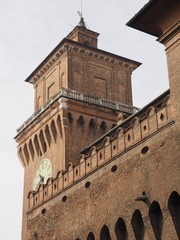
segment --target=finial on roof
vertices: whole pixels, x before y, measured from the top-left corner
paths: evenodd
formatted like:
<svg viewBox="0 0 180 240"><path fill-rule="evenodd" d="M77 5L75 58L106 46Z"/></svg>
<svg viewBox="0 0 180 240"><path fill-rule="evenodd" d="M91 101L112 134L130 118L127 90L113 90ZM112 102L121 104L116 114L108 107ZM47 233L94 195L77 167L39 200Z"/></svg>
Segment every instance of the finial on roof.
<svg viewBox="0 0 180 240"><path fill-rule="evenodd" d="M78 26L82 27L86 27L86 25L84 19L82 15L82 12L79 11L77 12L80 17L80 20Z"/></svg>

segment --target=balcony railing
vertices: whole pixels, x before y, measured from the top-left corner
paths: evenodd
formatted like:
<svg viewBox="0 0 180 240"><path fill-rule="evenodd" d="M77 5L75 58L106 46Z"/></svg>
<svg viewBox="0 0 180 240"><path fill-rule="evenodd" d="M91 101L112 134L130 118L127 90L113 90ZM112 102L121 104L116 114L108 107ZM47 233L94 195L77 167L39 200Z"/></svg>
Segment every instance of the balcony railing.
<svg viewBox="0 0 180 240"><path fill-rule="evenodd" d="M19 134L27 127L33 122L55 102L62 97L78 100L89 103L101 106L108 108L126 113L131 114L135 113L137 110L137 108L132 106L127 105L100 98L85 94L69 89L62 88L59 92L55 95L46 103L33 114L17 129L17 135Z"/></svg>

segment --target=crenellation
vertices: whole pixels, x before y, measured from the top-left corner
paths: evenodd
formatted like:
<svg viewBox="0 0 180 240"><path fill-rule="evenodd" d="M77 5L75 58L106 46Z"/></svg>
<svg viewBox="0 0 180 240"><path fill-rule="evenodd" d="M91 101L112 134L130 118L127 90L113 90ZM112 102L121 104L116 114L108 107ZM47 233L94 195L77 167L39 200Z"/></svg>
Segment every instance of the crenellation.
<svg viewBox="0 0 180 240"><path fill-rule="evenodd" d="M114 157L121 153L126 152L126 150L137 143L142 141L144 137L147 138L148 134L142 134L142 126L144 126L144 120L145 122L144 115L142 123L138 117L136 117L130 121L129 128L124 131L121 127L116 130L116 134L110 139L109 137L104 138L102 143L98 148L92 147L88 155L84 156L84 155L81 156L78 164L74 166L70 164L66 172L62 173L62 177L60 178L58 177L58 183L56 188L55 193L57 193L68 186L71 186L75 182L82 178L82 177L86 176L94 170L99 168L103 163L110 161ZM167 118L167 114L166 117L161 122L153 121L153 125L158 124L152 128L145 130L149 132L147 133L150 135L168 124L172 120ZM162 108L158 109L148 108L146 116L147 120L149 120L151 114L155 119L154 114L160 117L162 112L168 111L169 105L166 105ZM53 188L53 185L57 177L53 179L48 184L49 188ZM46 199L49 199L53 194L53 189L50 196L48 190L47 193ZM36 207L42 201L36 200ZM32 197L36 199L37 192ZM153 114L149 113L153 110ZM37 199L41 199L39 197ZM153 128L153 133L152 131Z"/></svg>
<svg viewBox="0 0 180 240"><path fill-rule="evenodd" d="M19 156L22 162L26 160L26 164L29 165L29 161L34 161L34 159L46 153L47 149L50 150L51 146L52 139L55 144L58 138L62 138L63 130L62 130L66 124L68 129L70 125L68 118L60 117L60 114L56 114L53 119L50 120L49 123L45 122L45 124L38 131L34 136L30 135L23 144L19 146ZM147 114L140 119L136 117L131 122L130 126L125 130L123 139L120 141L122 146L118 146L119 151L124 144L125 148L129 147L136 142L140 141L144 137L146 137L149 133L154 131L162 127L168 120L168 116L172 116L169 114L170 103L168 98L167 100L167 105L165 101L164 106L157 110L151 107L147 110ZM79 126L79 132L81 129L83 135L84 130L83 129L84 121L86 122L85 128L89 128L90 121L92 121L92 118L87 118L85 121L82 115L77 115L77 126ZM111 128L111 126L107 126L107 122L103 121L95 123L95 119L93 122L96 127L96 133L99 125L99 135L105 134L106 131ZM75 120L72 128L75 128ZM21 146L23 146L23 151L21 150ZM72 118L74 118L72 114ZM101 159L98 160L101 161Z"/></svg>

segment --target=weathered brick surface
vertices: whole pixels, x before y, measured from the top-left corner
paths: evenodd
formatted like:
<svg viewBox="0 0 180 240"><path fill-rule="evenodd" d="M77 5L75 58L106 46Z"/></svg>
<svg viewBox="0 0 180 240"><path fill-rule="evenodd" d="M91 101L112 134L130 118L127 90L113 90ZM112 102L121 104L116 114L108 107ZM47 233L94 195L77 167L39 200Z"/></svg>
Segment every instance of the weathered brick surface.
<svg viewBox="0 0 180 240"><path fill-rule="evenodd" d="M130 239L134 239L131 223L131 218L135 210L138 209L141 211L144 222L146 228L145 233L145 239L155 239L148 215L148 211L151 203L156 200L159 203L162 210L164 219L163 224L162 239L166 240L173 239L178 239L175 233L172 221L167 206L168 199L173 189L179 191L179 182L180 178L178 173L179 169L179 152L174 156L174 149L179 148L175 141L174 134L174 125L163 130L149 139L139 144L126 153L105 165L97 171L85 178L81 181L40 207L28 214L28 233L30 240L33 232L37 232L38 239L67 239L85 239L91 230L98 240L101 228L105 223L109 228L112 239L115 239L115 235L114 230L116 222L119 217L123 218L126 224L128 229L132 229L128 233ZM134 200L145 190L149 198L147 202L138 202ZM141 154L141 150L144 146L149 146L149 151L145 154ZM112 174L111 169L112 165L117 165L117 171ZM67 197L67 201L62 203L61 199L65 194ZM88 180L91 184L87 190L85 184ZM46 207L46 213L42 216L41 210Z"/></svg>

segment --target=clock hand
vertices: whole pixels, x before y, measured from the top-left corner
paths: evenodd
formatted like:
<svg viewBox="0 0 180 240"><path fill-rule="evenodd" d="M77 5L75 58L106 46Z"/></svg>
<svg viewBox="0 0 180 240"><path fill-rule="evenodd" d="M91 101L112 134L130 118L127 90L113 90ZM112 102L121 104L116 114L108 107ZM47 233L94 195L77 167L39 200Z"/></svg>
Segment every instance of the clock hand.
<svg viewBox="0 0 180 240"><path fill-rule="evenodd" d="M40 180L37 185L36 187L36 191L37 190L40 184L44 182L44 177L40 174L39 173Z"/></svg>
<svg viewBox="0 0 180 240"><path fill-rule="evenodd" d="M40 182L44 182L44 177L43 176L39 174L40 180Z"/></svg>

